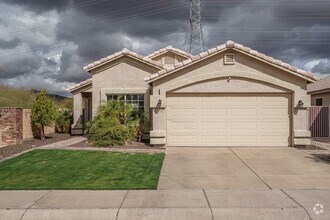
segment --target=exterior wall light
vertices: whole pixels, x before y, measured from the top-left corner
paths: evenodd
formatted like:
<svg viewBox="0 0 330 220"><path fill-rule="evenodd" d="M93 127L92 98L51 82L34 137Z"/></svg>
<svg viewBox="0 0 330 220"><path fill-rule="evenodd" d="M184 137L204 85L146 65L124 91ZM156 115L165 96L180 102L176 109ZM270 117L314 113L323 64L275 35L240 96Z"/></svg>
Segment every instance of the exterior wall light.
<svg viewBox="0 0 330 220"><path fill-rule="evenodd" d="M300 108L304 106L304 102L301 100L299 100L298 103L298 107L300 107Z"/></svg>
<svg viewBox="0 0 330 220"><path fill-rule="evenodd" d="M159 108L162 104L162 100L158 100L158 104L157 104Z"/></svg>

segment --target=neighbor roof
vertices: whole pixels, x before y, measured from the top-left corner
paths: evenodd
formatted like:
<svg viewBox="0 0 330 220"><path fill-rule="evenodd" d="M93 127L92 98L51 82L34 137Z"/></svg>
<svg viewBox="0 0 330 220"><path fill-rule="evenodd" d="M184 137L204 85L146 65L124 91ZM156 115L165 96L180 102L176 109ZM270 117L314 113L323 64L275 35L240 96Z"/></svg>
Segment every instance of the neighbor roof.
<svg viewBox="0 0 330 220"><path fill-rule="evenodd" d="M172 47L172 45L170 45L166 47L152 53L146 56L145 58L151 59L153 58L169 52L171 52L179 55L183 57L190 58L194 57L193 56L193 55L186 52L182 50L175 48Z"/></svg>
<svg viewBox="0 0 330 220"><path fill-rule="evenodd" d="M92 84L92 78L91 78L89 79L88 79L77 84L76 84L68 89L67 90L68 92L72 92L76 90L84 87L85 86Z"/></svg>
<svg viewBox="0 0 330 220"><path fill-rule="evenodd" d="M236 43L232 41L227 41L226 43L214 48L210 49L207 51L172 66L166 67L162 70L145 78L145 82L146 81L150 83L158 79L173 73L186 67L208 58L229 49L233 49L249 55L259 59L267 63L273 64L280 68L284 68L286 71L290 72L295 73L311 82L315 82L319 78L312 73L307 72L291 65L287 63L285 63L280 60L275 59L250 48L244 46Z"/></svg>
<svg viewBox="0 0 330 220"><path fill-rule="evenodd" d="M330 74L329 76L321 78L320 80L314 83L310 84L307 85L307 91L310 92L316 92L324 90L330 89Z"/></svg>
<svg viewBox="0 0 330 220"><path fill-rule="evenodd" d="M127 56L140 61L149 65L151 65L159 69L161 69L163 66L152 60L147 57L144 57L134 52L127 50L129 49L124 48L122 51L118 52L89 64L84 67L84 70L89 72L90 71L98 67L115 60L124 56Z"/></svg>

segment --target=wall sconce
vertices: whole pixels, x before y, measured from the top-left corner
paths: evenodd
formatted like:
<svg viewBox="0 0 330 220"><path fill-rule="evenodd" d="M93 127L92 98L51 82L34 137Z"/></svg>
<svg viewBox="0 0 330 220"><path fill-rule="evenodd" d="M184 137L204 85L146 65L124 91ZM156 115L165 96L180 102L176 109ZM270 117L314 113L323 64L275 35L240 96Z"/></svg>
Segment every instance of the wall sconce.
<svg viewBox="0 0 330 220"><path fill-rule="evenodd" d="M298 103L298 107L302 108L304 106L304 102L301 100L299 100Z"/></svg>
<svg viewBox="0 0 330 220"><path fill-rule="evenodd" d="M162 100L158 100L158 103L157 104L159 108L162 104Z"/></svg>

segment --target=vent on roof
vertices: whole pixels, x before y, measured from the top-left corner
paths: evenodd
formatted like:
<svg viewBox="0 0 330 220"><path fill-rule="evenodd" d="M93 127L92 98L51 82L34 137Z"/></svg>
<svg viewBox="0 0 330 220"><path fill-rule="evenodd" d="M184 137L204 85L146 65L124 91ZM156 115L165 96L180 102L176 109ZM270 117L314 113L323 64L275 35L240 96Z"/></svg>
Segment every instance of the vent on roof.
<svg viewBox="0 0 330 220"><path fill-rule="evenodd" d="M235 54L233 53L226 53L224 56L224 64L227 65L234 65L235 63Z"/></svg>

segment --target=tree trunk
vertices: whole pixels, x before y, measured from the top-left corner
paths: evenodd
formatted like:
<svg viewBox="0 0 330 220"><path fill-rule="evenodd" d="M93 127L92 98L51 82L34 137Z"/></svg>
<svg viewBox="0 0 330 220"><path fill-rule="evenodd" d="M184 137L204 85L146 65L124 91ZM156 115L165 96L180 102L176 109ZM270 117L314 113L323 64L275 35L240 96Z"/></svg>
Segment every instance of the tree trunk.
<svg viewBox="0 0 330 220"><path fill-rule="evenodd" d="M41 140L44 141L45 139L44 125L41 125Z"/></svg>

